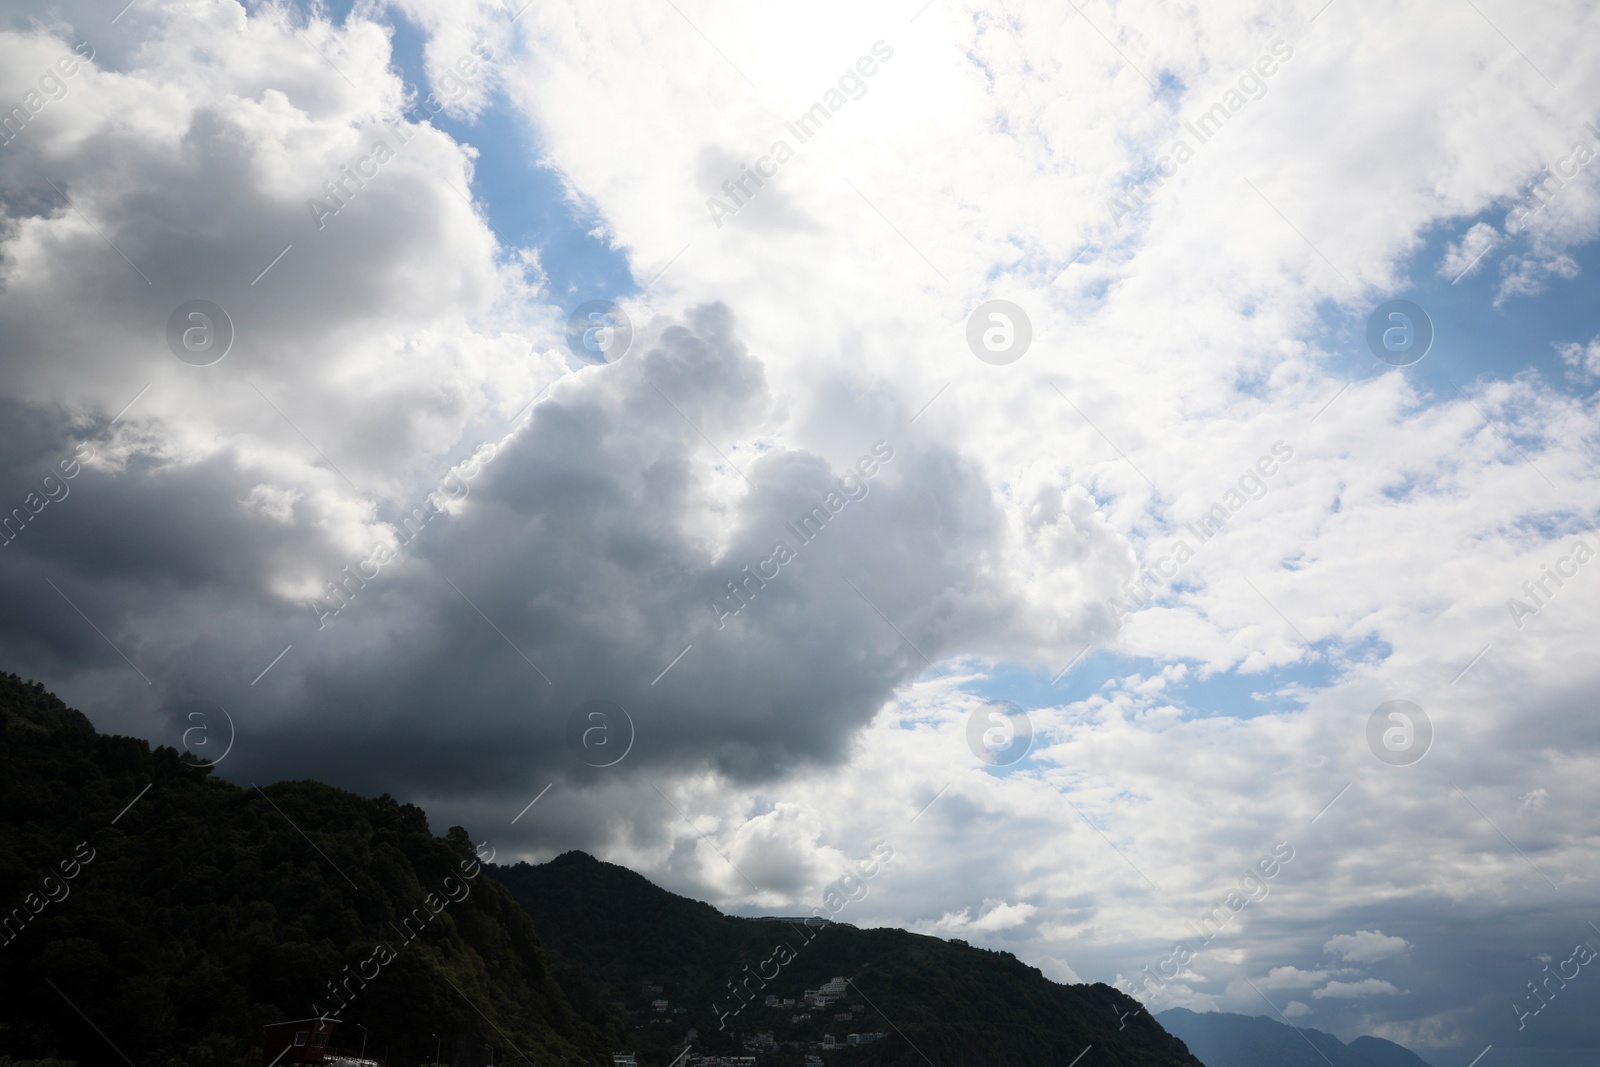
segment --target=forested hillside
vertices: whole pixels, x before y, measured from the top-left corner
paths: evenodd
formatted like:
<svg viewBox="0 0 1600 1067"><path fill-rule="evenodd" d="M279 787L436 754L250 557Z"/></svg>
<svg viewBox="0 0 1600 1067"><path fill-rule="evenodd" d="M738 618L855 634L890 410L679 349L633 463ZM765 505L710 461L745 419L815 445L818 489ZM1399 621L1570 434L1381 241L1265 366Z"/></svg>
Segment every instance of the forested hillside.
<svg viewBox="0 0 1600 1067"><path fill-rule="evenodd" d="M432 1060L438 1047L445 1062L480 1065L493 1044L496 1061L608 1065L622 1037L613 1018L590 996L585 1016L552 971L531 921L501 886L483 874L464 829L435 838L422 809L387 798L366 799L314 782L279 783L258 791L221 781L172 750L125 737L98 735L85 717L14 674L0 676L0 1015L0 1055L21 1059L57 1056L84 1064L222 1066L258 1064L264 1024L327 1012L341 1019L335 1043L359 1047L365 1025L368 1050L401 1067Z"/></svg>
<svg viewBox="0 0 1600 1067"><path fill-rule="evenodd" d="M848 925L768 922L726 916L708 905L666 892L632 871L573 851L544 864L492 868L534 918L551 950L593 975L607 997L627 1009L637 1047L664 1063L694 1029L700 1047L732 1053L769 1034L773 1046L757 1045L774 1066L803 1064L806 1046L831 1034L840 1045L851 1035L885 1034L881 1040L835 1051L829 1066L1066 1067L1088 1049L1095 1067L1200 1067L1183 1045L1155 1023L1136 1001L1106 985L1060 985L1011 955L893 929L860 930ZM822 1009L801 1004L802 996L836 977L849 979L838 1000Z"/></svg>

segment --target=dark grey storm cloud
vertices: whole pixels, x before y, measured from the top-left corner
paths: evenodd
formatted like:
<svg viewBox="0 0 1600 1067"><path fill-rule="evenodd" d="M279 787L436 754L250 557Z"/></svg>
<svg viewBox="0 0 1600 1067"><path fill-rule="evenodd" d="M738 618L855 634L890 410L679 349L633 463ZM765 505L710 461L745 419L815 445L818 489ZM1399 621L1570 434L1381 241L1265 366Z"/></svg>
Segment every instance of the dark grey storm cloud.
<svg viewBox="0 0 1600 1067"><path fill-rule="evenodd" d="M588 368L547 397L468 482L459 515L436 515L368 581L353 580L311 529L253 520L234 506L250 481L223 459L172 468L135 455L117 477L87 470L66 502L7 551L33 565L5 571L16 613L4 635L14 657L46 674L93 666L107 678L122 670L125 691L101 699L149 708L177 734L190 710L211 703L228 707L242 734L224 774L250 779L312 776L361 790L530 794L552 778L593 782L568 719L585 700L611 700L628 712L637 734L623 773L708 766L736 780L765 780L847 756L849 739L899 687L950 652L1003 652L1019 612L973 562L996 548L1002 519L979 475L946 449L910 434L862 432L853 465L840 471L805 450L773 448L726 463L709 444L754 433L770 397L726 307L697 308L685 323L656 328L644 352L615 366ZM272 575L311 558L348 593L344 607L325 616L271 594ZM41 579L48 575L155 684L149 693L115 650ZM251 677L288 644L294 650L256 683ZM22 487L31 461L6 479Z"/></svg>

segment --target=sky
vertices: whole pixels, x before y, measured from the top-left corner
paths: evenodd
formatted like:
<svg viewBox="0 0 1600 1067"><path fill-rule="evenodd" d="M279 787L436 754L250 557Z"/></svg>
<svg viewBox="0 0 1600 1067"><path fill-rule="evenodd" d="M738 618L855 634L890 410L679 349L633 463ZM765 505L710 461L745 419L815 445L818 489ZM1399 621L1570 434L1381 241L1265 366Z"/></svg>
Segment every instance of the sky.
<svg viewBox="0 0 1600 1067"><path fill-rule="evenodd" d="M1113 982L1149 1005L1239 1012L1405 1043L1440 1067L1583 1063L1600 1041L1584 955L1600 945L1596 852L1600 449L1600 7L1588 2L1381 2L736 4L399 0L340 4L0 2L0 594L0 667L42 682L108 731L189 749L238 784L310 778L423 804L437 833L460 823L507 860L583 849L735 914L808 914L880 842L895 855L835 916L1006 949L1060 981Z"/></svg>

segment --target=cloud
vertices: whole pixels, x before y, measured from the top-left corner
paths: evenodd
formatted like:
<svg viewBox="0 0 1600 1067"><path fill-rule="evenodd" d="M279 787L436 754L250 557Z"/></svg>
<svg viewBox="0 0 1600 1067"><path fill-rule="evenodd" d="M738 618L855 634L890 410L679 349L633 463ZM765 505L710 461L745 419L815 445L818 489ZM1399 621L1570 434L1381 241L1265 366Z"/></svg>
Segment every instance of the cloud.
<svg viewBox="0 0 1600 1067"><path fill-rule="evenodd" d="M1600 334L1585 344L1567 343L1556 346L1562 358L1574 372L1592 377L1600 376Z"/></svg>
<svg viewBox="0 0 1600 1067"><path fill-rule="evenodd" d="M1514 256L1505 260L1502 269L1502 278L1496 300L1497 306L1514 296L1529 297L1543 293L1553 280L1572 280L1579 276L1580 268L1578 262L1570 255L1560 252Z"/></svg>
<svg viewBox="0 0 1600 1067"><path fill-rule="evenodd" d="M1369 978L1354 982L1344 982L1334 981L1313 992L1313 996L1317 998L1350 999L1381 995L1399 995L1400 991L1389 982L1377 979Z"/></svg>
<svg viewBox="0 0 1600 1067"><path fill-rule="evenodd" d="M1596 864L1581 830L1595 802L1600 729L1577 713L1600 680L1585 643L1600 620L1587 563L1522 620L1506 604L1591 534L1600 413L1564 374L1597 360L1567 323L1593 299L1588 265L1600 202L1585 179L1513 234L1495 222L1583 128L1550 98L1541 71L1577 100L1600 94L1593 6L1565 0L1519 13L1518 54L1472 9L1299 12L1247 1L1184 9L1137 0L1102 10L1122 54L1047 3L926 11L913 23L848 3L789 11L708 1L693 14L722 57L670 8L552 1L525 10L415 0L333 21L292 8L144 0L116 22L88 2L35 5L4 24L0 104L19 101L45 65L89 37L97 54L0 154L0 489L21 533L0 551L0 665L43 679L107 728L175 745L194 709L228 706L242 734L222 772L242 780L313 776L426 804L436 828L462 822L513 857L585 847L732 911L803 911L880 838L897 854L846 915L1000 945L1062 977L1163 976L1151 1003L1258 1011L1244 975L1317 992L1320 1026L1456 1045L1497 1040L1472 1005L1520 984L1528 956L1581 935ZM634 348L617 365L585 366L567 356L562 323L588 292L550 291L543 266L570 254L528 218L574 205L630 269ZM713 225L705 201L879 39L894 55L738 215ZM1148 177L1184 130L1279 39L1294 52L1253 100L1118 228L1105 201ZM1378 302L1410 292L1436 316L1441 344L1403 372L1373 361L1360 334ZM1426 707L1440 751L1404 770L1377 761L1363 734L1372 710L1401 695ZM964 341L967 315L994 296L1027 308L1034 347L1010 368L978 363ZM198 369L166 350L165 324L182 302L223 304L238 335L226 360ZM994 768L968 747L968 721L991 698L1024 703L1035 732L1027 760ZM1188 967L1160 964L1280 841L1295 853ZM580 762L569 718L596 698L626 708L633 749L611 769ZM494 53L443 114L419 115L398 70L419 33L424 99L480 38ZM788 531L882 440L895 454L801 546ZM524 131L564 193L554 203L508 204L493 192L529 153L504 130ZM1543 802L1512 837L1570 904L1505 912L1545 882L1492 830ZM84 442L94 447L67 496L30 516L42 477ZM1397 960L1413 944L1402 998L1328 963ZM351 577L380 545L396 553L375 578ZM324 630L307 602L349 600ZM1107 600L1149 600L1117 627ZM752 578L782 539L796 558Z"/></svg>
<svg viewBox="0 0 1600 1067"><path fill-rule="evenodd" d="M986 900L984 904L985 911L972 924L972 928L986 932L997 932L1011 929L1024 925L1038 910L1036 906L1025 902L1010 903Z"/></svg>
<svg viewBox="0 0 1600 1067"><path fill-rule="evenodd" d="M971 931L982 933L996 933L1013 929L1025 925L1038 910L1036 906L1025 902L1009 903L1002 900L986 899L980 908L978 917L974 920L971 908L945 914L937 920L923 928L925 932L942 934L963 933Z"/></svg>
<svg viewBox="0 0 1600 1067"><path fill-rule="evenodd" d="M1290 1000L1283 1010L1283 1014L1289 1018L1298 1018L1312 1013L1312 1009L1304 1003L1297 1000Z"/></svg>
<svg viewBox="0 0 1600 1067"><path fill-rule="evenodd" d="M1324 943L1324 950L1345 960L1360 963L1370 963L1403 955L1411 946L1404 938L1387 936L1376 930L1360 930L1352 934L1337 935Z"/></svg>
<svg viewBox="0 0 1600 1067"><path fill-rule="evenodd" d="M1320 970L1302 970L1293 966L1285 966L1271 968L1261 984L1267 988L1308 988L1329 978L1329 972Z"/></svg>
<svg viewBox="0 0 1600 1067"><path fill-rule="evenodd" d="M1501 235L1495 227L1487 223L1480 222L1473 225L1460 240L1449 247L1438 268L1438 275L1455 283L1476 270L1490 248L1500 241Z"/></svg>

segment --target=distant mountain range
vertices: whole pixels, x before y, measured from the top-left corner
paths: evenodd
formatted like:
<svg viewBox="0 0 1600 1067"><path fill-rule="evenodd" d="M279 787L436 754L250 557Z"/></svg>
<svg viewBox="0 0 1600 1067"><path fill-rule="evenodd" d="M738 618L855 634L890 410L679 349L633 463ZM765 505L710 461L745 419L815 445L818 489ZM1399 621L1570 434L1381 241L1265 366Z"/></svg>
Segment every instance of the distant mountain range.
<svg viewBox="0 0 1600 1067"><path fill-rule="evenodd" d="M1346 1044L1330 1034L1313 1029L1299 1028L1265 1017L1215 1012L1199 1013L1178 1007L1159 1013L1155 1019L1168 1031L1182 1040L1207 1067L1330 1067L1429 1067L1426 1061L1399 1044L1369 1036L1361 1036Z"/></svg>

